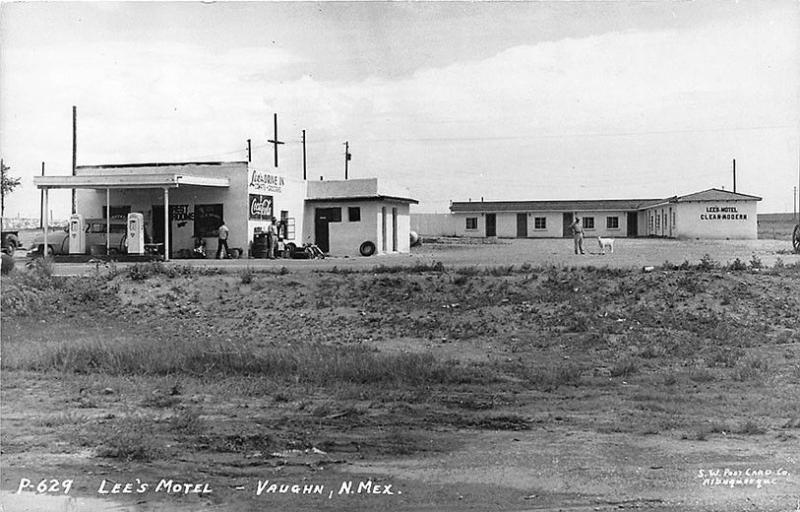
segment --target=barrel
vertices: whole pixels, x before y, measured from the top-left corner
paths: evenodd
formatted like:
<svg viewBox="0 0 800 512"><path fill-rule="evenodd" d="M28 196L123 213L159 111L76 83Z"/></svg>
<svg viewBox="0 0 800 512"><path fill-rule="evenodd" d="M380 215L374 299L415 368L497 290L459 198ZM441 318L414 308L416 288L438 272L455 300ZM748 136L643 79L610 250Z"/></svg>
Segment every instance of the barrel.
<svg viewBox="0 0 800 512"><path fill-rule="evenodd" d="M259 235L255 235L253 242L252 249L252 256L255 258L261 258L266 259L268 256L268 242L266 234L261 234Z"/></svg>

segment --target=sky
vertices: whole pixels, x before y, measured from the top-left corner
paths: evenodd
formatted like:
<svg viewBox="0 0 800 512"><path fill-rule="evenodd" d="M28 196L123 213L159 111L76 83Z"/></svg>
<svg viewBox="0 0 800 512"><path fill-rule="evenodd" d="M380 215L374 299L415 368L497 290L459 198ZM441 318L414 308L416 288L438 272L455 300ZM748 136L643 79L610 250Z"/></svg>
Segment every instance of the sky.
<svg viewBox="0 0 800 512"><path fill-rule="evenodd" d="M254 166L272 167L273 112L279 115L280 175L302 178L301 130L306 130L308 178L343 179L345 140L350 144L349 177L377 177L404 185L419 202L411 212L447 212L450 201L647 198L662 198L712 188L732 189L732 160L736 159L737 191L762 197L759 212L791 212L800 169L800 2L789 0L749 2L714 1L400 2L79 2L0 2L0 155L23 184L6 201L6 218L39 216L39 194L32 181L44 162L47 174L70 174L72 157L72 105L77 107L77 164L246 160L246 139L252 139ZM56 191L50 197L54 218L68 217L69 191Z"/></svg>

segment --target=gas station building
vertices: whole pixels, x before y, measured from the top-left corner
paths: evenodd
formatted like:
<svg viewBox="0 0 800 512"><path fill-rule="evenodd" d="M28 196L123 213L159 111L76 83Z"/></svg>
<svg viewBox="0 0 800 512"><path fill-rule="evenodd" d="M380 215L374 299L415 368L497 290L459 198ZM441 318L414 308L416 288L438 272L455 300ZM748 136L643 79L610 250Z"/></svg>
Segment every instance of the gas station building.
<svg viewBox="0 0 800 512"><path fill-rule="evenodd" d="M245 161L224 162L140 163L78 166L74 176L44 176L35 178L33 183L47 194L50 189L76 189L76 213L69 223L78 231L84 219L105 219L128 223L128 253L141 251L138 241L146 241L164 251L164 258L187 257L197 238L205 240L211 254L217 247L217 229L224 220L229 230L228 247L241 249L243 255L253 255L252 244L256 236L266 232L273 220L281 224L284 242L300 247L306 243L314 243L324 252L335 257L409 252L410 204L417 203L406 189L375 178L323 181L311 181L286 177L267 167L259 167ZM89 253L91 248L84 247L70 252Z"/></svg>

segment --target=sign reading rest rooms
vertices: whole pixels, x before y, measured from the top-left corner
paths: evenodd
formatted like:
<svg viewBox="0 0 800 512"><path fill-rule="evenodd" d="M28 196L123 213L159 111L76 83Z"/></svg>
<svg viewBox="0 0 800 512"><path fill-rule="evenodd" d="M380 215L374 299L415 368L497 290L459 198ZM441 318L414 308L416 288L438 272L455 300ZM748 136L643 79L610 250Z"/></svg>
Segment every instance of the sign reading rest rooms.
<svg viewBox="0 0 800 512"><path fill-rule="evenodd" d="M700 220L747 220L747 214L739 214L736 207L726 207L710 206L705 209L706 213L700 214Z"/></svg>

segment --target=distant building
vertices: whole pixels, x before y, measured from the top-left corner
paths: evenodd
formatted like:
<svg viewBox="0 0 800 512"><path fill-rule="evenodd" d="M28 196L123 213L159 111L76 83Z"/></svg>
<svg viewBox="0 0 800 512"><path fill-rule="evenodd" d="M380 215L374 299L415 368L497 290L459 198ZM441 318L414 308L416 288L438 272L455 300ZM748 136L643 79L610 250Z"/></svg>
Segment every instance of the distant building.
<svg viewBox="0 0 800 512"><path fill-rule="evenodd" d="M716 189L710 189L689 195L660 199L582 200L546 201L483 201L453 202L450 207L451 214L438 216L430 214L412 215L412 229L423 235L444 236L525 238L571 237L570 225L576 215L581 218L586 236L619 237L643 237L647 236L686 239L692 238L709 239L757 239L757 204L759 197Z"/></svg>

